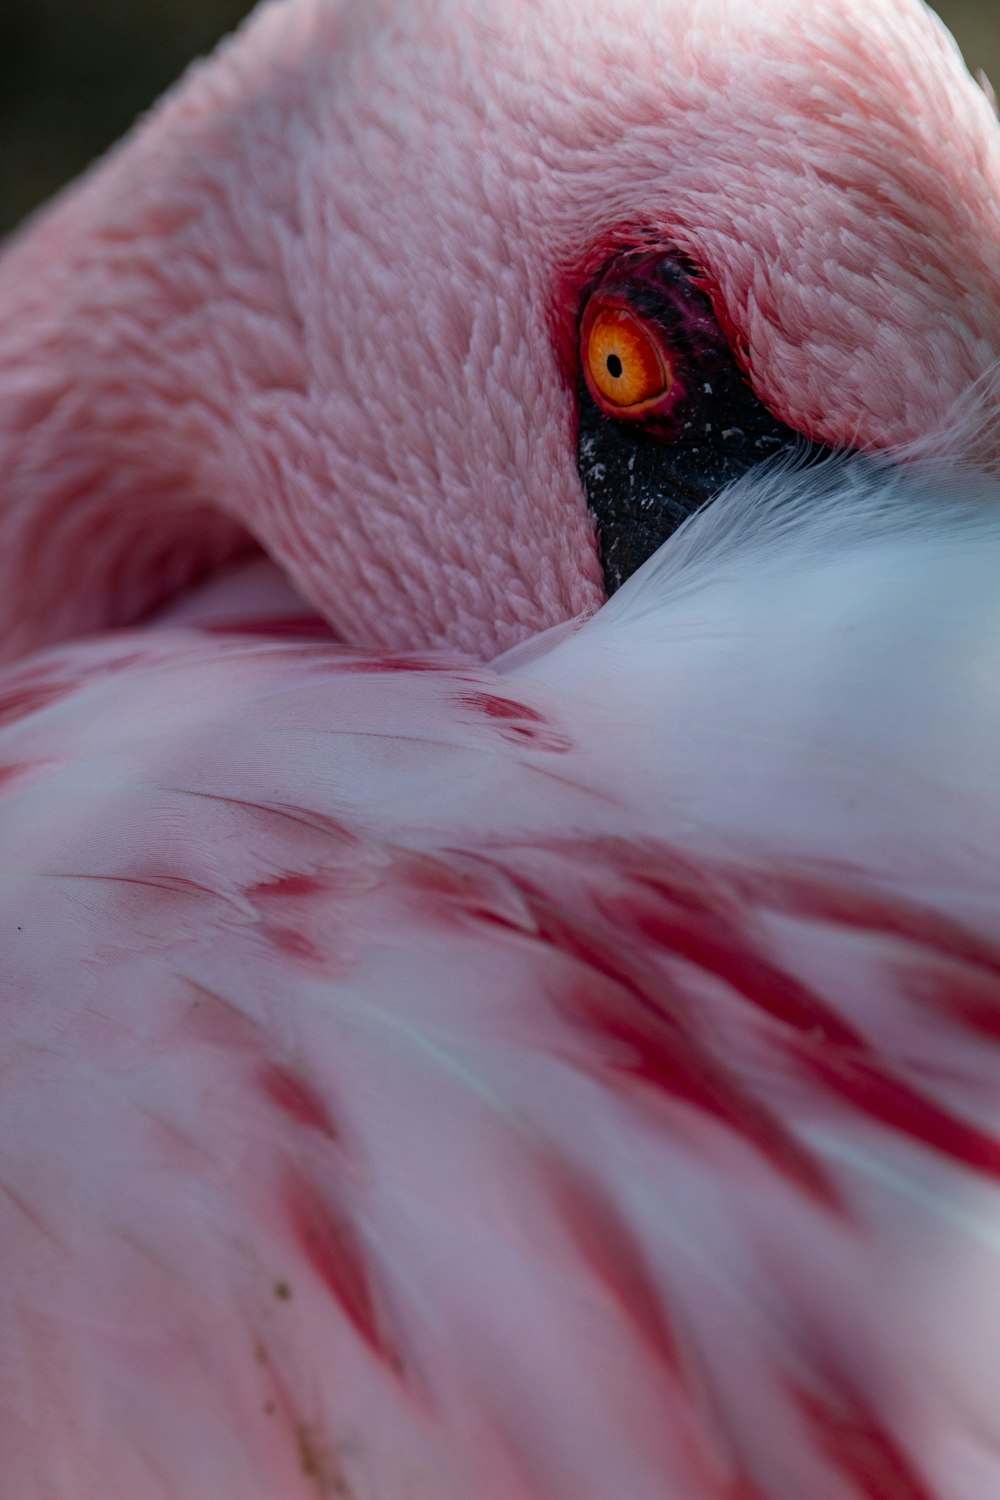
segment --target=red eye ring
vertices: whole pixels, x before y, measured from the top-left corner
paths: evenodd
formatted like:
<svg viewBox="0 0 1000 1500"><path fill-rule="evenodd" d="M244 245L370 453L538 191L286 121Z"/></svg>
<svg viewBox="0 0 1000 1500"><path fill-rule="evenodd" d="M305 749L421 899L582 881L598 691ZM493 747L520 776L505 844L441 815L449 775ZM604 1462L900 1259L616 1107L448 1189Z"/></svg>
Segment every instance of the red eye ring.
<svg viewBox="0 0 1000 1500"><path fill-rule="evenodd" d="M597 292L588 301L581 324L580 345L581 362L588 389L596 404L608 415L621 419L643 418L657 407L669 393L674 381L671 364L654 327L622 299Z"/></svg>

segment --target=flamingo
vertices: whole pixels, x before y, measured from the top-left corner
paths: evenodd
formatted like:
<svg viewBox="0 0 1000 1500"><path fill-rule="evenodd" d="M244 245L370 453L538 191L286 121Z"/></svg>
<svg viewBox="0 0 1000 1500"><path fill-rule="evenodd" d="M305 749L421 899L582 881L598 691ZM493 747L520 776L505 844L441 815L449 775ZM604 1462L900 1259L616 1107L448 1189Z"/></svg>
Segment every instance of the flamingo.
<svg viewBox="0 0 1000 1500"><path fill-rule="evenodd" d="M277 0L178 88L122 148L24 231L0 261L0 601L7 666L0 678L0 995L0 1453L4 1500L607 1500L989 1500L1000 1486L998 1026L1000 851L997 416L1000 131L942 29L910 0L798 4L680 0L579 9L565 0L484 9L456 1Z"/></svg>

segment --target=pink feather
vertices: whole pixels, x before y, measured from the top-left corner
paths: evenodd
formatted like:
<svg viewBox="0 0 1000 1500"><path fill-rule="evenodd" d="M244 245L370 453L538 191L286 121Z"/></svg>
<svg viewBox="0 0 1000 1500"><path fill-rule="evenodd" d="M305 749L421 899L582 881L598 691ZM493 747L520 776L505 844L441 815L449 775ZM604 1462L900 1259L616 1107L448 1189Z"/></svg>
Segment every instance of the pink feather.
<svg viewBox="0 0 1000 1500"><path fill-rule="evenodd" d="M986 1500L999 1481L995 1389L1000 1343L990 1307L1000 1236L1000 1000L997 638L998 492L991 487L943 505L938 486L853 469L746 483L707 512L583 629L496 670L454 659L369 657L323 642L194 631L131 634L66 648L9 672L1 687L6 951L0 1101L0 1234L6 1259L0 1445L11 1495L269 1500L322 1495L476 1497L853 1496Z"/></svg>
<svg viewBox="0 0 1000 1500"><path fill-rule="evenodd" d="M995 120L936 24L907 0L519 6L284 0L180 88L125 147L28 230L0 263L0 592L10 664L0 677L0 1497L27 1500L992 1500L1000 1490L1000 1337L994 1297L1000 1248L1000 660L1000 495L995 470L1000 142ZM697 258L758 395L811 437L900 453L750 474L687 525L601 609L593 535L573 466L571 353L577 300L604 256L632 242L674 244ZM227 569L181 600L182 585L248 550L252 536L276 561Z"/></svg>

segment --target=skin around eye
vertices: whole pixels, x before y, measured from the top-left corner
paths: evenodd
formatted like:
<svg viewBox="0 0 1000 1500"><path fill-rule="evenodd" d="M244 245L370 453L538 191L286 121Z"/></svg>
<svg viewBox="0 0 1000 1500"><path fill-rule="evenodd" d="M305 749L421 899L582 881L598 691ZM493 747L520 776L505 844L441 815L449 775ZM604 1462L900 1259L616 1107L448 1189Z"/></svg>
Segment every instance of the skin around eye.
<svg viewBox="0 0 1000 1500"><path fill-rule="evenodd" d="M588 305L581 329L581 358L586 381L595 402L610 415L628 417L644 414L670 391L673 379L668 360L654 331L630 309L594 296Z"/></svg>

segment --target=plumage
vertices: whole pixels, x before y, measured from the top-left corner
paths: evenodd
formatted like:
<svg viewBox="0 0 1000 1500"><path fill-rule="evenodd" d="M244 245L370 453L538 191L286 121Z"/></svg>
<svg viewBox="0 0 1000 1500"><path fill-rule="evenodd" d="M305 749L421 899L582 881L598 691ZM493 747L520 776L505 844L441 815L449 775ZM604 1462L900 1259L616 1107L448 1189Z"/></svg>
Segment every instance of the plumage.
<svg viewBox="0 0 1000 1500"><path fill-rule="evenodd" d="M586 626L494 669L447 657L377 658L329 644L213 630L114 636L64 648L6 676L3 699L5 972L0 1187L5 1363L0 1440L12 1496L189 1496L557 1497L890 1496L985 1500L1000 1482L995 1386L1000 1352L990 1309L1000 1231L1000 1124L996 1096L1000 998L997 636L998 490L970 482L944 506L939 477L906 481L856 466L746 482L696 520Z"/></svg>
<svg viewBox="0 0 1000 1500"><path fill-rule="evenodd" d="M392 649L447 645L486 656L601 601L600 569L573 452L576 324L583 290L615 252L633 247L681 250L699 266L756 392L789 426L826 445L883 447L926 437L1000 357L996 288L1000 216L1000 130L945 31L916 0L719 0L542 0L490 7L433 0L277 0L162 104L133 140L37 221L0 263L0 483L0 631L8 654L101 625L132 623L185 580L256 538L347 642ZM996 457L990 440L971 450L983 462Z"/></svg>
<svg viewBox="0 0 1000 1500"><path fill-rule="evenodd" d="M179 88L124 148L26 231L0 262L0 591L9 664L0 677L0 1496L37 1500L992 1500L1000 1487L1000 1336L994 1312L1000 1225L1000 765L1000 490L995 398L1000 132L937 24L904 0L502 5L282 0ZM573 455L580 302L609 259L634 248L693 261L752 390L775 417L818 445L888 450L758 468L695 515L603 607L597 544ZM218 562L231 564L185 599L179 588ZM240 560L252 535L274 560Z"/></svg>

